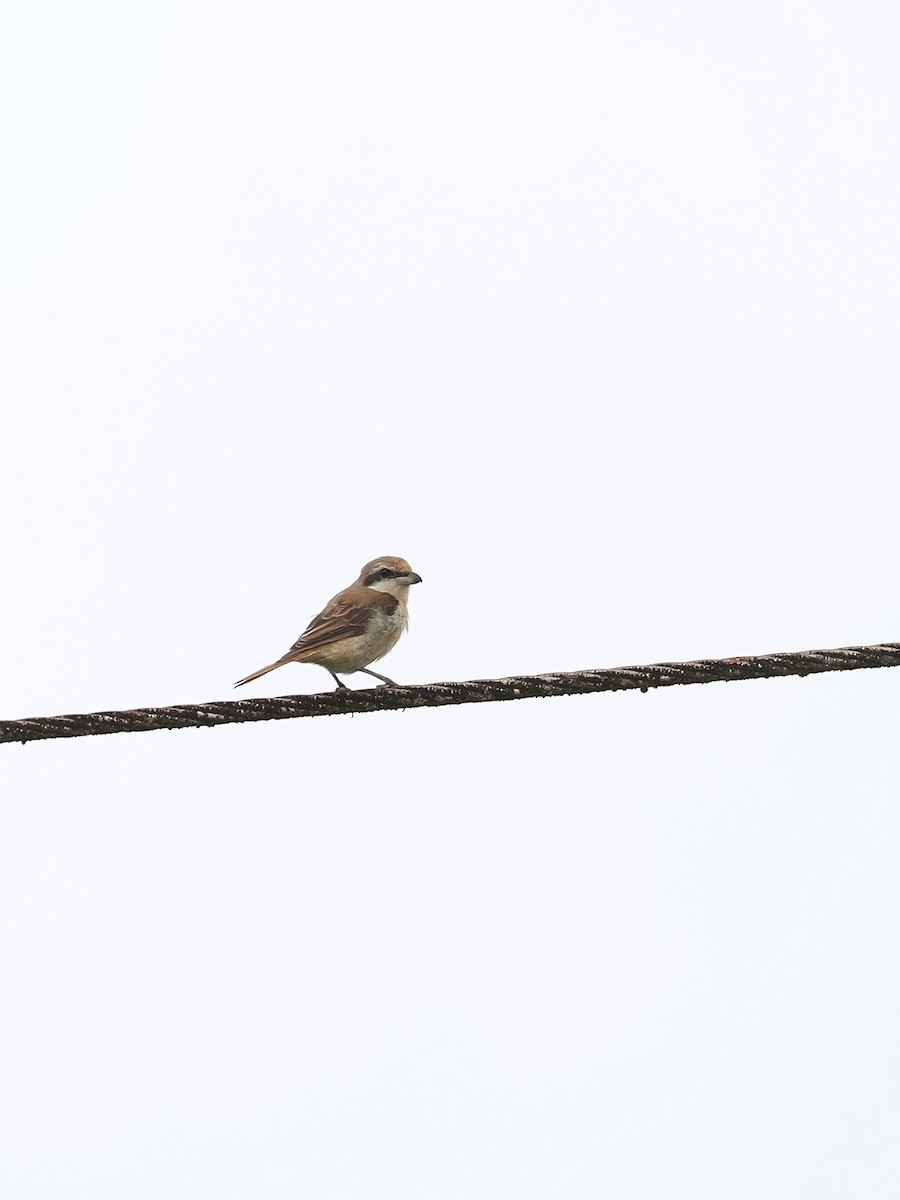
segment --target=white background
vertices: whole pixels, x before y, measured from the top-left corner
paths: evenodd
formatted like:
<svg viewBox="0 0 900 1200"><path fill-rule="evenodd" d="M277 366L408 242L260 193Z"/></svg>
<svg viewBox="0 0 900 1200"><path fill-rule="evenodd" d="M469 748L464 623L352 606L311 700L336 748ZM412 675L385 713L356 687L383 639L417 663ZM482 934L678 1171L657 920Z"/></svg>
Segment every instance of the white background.
<svg viewBox="0 0 900 1200"><path fill-rule="evenodd" d="M282 654L322 604L376 554L402 554L425 579L411 594L411 632L382 668L405 683L898 640L897 477L900 286L900 14L888 3L359 3L37 3L5 5L0 21L3 188L0 192L0 514L0 712L6 718L228 698L231 681ZM900 1188L897 916L900 675L886 672L0 747L0 1191L9 1198L171 1198L896 1197ZM244 690L260 696L330 687L320 668L289 666Z"/></svg>

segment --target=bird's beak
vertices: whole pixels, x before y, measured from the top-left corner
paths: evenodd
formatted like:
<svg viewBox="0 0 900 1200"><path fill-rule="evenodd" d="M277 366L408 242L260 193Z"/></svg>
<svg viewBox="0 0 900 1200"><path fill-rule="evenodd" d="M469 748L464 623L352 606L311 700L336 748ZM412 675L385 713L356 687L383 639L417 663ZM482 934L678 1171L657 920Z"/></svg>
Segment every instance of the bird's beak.
<svg viewBox="0 0 900 1200"><path fill-rule="evenodd" d="M410 586L422 582L421 576L416 573L412 572L409 574L397 577L397 582Z"/></svg>

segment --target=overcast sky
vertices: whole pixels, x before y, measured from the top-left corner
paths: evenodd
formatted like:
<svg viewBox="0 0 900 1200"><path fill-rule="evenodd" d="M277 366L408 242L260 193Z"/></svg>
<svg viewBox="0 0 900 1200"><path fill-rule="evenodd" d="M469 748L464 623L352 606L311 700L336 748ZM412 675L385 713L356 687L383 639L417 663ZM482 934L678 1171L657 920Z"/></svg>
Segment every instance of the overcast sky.
<svg viewBox="0 0 900 1200"><path fill-rule="evenodd" d="M359 3L35 2L0 9L0 251L1 716L9 718L229 698L233 681L283 653L323 603L375 555L403 555L425 581L411 593L411 631L382 669L406 683L900 640L897 538L900 285L900 9L886 2ZM0 747L0 1192L14 1200L417 1199L896 1197L900 1191L899 672L880 672ZM259 696L330 688L321 668L291 665L243 689Z"/></svg>

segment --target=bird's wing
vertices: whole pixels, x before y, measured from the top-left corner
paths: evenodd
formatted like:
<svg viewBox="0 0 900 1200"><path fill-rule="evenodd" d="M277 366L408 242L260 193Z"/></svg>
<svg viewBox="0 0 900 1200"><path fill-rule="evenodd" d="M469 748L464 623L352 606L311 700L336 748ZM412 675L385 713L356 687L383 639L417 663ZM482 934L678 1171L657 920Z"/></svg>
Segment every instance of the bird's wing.
<svg viewBox="0 0 900 1200"><path fill-rule="evenodd" d="M303 652L366 633L373 610L381 610L388 614L397 606L397 600L391 595L368 588L351 587L335 596L322 611L316 616L290 649L283 657L288 660Z"/></svg>

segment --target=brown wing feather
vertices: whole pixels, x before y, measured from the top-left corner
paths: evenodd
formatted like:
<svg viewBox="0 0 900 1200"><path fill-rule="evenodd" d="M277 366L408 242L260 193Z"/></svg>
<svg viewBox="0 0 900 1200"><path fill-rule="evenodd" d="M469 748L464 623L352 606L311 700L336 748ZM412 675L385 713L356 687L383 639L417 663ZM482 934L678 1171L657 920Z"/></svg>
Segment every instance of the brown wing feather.
<svg viewBox="0 0 900 1200"><path fill-rule="evenodd" d="M396 599L389 594L353 587L338 594L329 603L310 623L291 648L283 657L283 661L290 661L297 652L317 648L350 637L360 636L366 632L371 609L379 608L391 613L397 605Z"/></svg>

